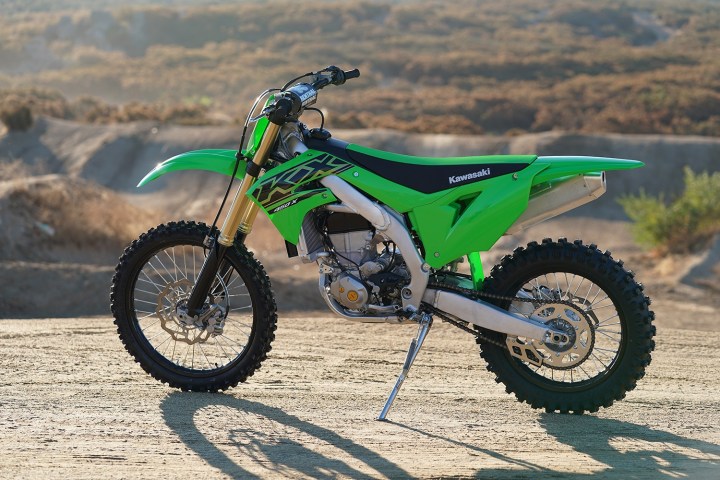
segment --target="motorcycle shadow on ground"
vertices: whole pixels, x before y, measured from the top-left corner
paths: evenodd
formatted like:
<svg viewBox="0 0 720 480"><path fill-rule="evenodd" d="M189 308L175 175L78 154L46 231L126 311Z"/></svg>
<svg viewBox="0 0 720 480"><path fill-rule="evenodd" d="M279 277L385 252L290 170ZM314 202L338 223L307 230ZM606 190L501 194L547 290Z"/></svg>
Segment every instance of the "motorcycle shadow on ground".
<svg viewBox="0 0 720 480"><path fill-rule="evenodd" d="M234 478L257 478L271 476L291 478L300 474L319 479L345 477L364 479L381 477L409 478L413 475L390 460L348 438L287 413L278 408L224 394L210 394L175 392L168 395L160 405L164 421L183 443L211 466ZM567 449L561 447L556 455L550 446L544 447L545 458L553 458L552 464L543 465L522 459L523 454L509 455L485 447L487 438L477 445L391 421L385 424L397 427L399 435L403 430L458 447L458 459L465 457L463 450L473 454L472 458L485 455L507 464L507 468L479 468L474 475L478 478L536 478L538 474L555 478L585 478L601 473L604 478L715 478L720 467L720 446L709 442L695 440L633 423L587 415L543 414L538 415L539 425L559 443L569 446L580 461L588 463L588 474L564 473L563 465L568 459Z"/></svg>
<svg viewBox="0 0 720 480"><path fill-rule="evenodd" d="M369 449L328 429L313 424L286 413L278 408L224 394L174 392L167 396L160 405L163 417L169 428L192 450L211 466L234 478L258 478L270 476L290 478L297 477L299 473L317 479L345 477L360 479L368 479L386 476L393 478L409 478L410 474L397 465ZM311 447L321 445L327 451L329 445L333 455L329 456L317 452ZM244 468L241 463L254 466L253 471ZM362 471L351 464L363 466Z"/></svg>
<svg viewBox="0 0 720 480"><path fill-rule="evenodd" d="M571 479L593 477L628 479L639 478L716 478L720 469L720 446L713 443L686 438L672 433L618 420L602 418L591 415L565 415L544 413L539 415L539 424L558 442L571 447L575 453L587 455L591 459L605 466L584 474L563 472L563 464L569 460L564 448L557 452L552 468L509 456L492 450L430 433L417 428L398 423L393 423L404 429L478 453L484 454L513 466L507 469L481 469L476 472L476 478L538 478L542 477ZM553 458L552 452L547 451L547 457Z"/></svg>

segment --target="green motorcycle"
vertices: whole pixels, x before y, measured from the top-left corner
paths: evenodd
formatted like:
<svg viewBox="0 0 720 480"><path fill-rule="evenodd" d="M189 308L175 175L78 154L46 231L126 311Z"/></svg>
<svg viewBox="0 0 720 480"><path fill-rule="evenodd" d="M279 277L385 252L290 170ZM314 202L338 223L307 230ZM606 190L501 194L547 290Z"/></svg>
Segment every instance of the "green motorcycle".
<svg viewBox="0 0 720 480"><path fill-rule="evenodd" d="M642 162L598 157L547 157L511 155L446 158L413 157L376 150L334 139L324 127L309 129L299 120L324 87L359 77L359 70L344 71L334 66L293 79L282 88L267 90L257 98L246 119L240 150L204 150L187 152L162 162L140 182L139 187L171 171L206 170L230 176L226 201L235 177L242 180L220 229L214 226L184 221L159 225L140 236L122 254L112 282L111 305L120 337L130 354L151 376L176 388L195 391L221 391L247 380L268 356L276 327L276 307L267 273L244 245L259 210L266 214L285 240L288 255L319 266L319 293L331 311L351 321L418 324L401 373L379 417L384 420L436 317L475 336L488 369L521 401L551 411L582 413L609 406L635 387L650 362L655 330L649 300L630 271L596 246L564 240L533 242L507 256L485 278L479 252L489 250L502 235L514 233L600 197L606 188L604 171L639 168ZM458 273L458 265L467 257L470 274ZM249 125L255 123L246 148L242 148Z"/></svg>

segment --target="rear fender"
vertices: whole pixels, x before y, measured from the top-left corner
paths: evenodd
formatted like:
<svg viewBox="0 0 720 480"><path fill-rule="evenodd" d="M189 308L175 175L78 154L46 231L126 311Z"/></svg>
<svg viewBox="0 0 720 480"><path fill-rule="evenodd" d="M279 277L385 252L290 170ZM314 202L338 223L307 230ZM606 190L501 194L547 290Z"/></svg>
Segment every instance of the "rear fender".
<svg viewBox="0 0 720 480"><path fill-rule="evenodd" d="M545 167L535 177L533 181L534 185L564 177L595 172L634 169L644 166L643 162L632 160L601 157L575 156L540 156L534 163L535 166L540 166Z"/></svg>
<svg viewBox="0 0 720 480"><path fill-rule="evenodd" d="M237 160L236 156L237 150L215 149L203 149L184 153L173 157L160 163L143 178L136 187L141 187L158 178L168 173L177 171L190 170L201 170L214 172L229 176L233 174ZM236 172L235 176L242 179L245 174L245 160L241 159Z"/></svg>

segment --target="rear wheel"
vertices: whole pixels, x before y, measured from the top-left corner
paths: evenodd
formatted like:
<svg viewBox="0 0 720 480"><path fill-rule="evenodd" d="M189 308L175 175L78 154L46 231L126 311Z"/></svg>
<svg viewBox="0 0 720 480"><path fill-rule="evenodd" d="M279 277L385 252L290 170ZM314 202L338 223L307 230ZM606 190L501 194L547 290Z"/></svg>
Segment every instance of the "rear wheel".
<svg viewBox="0 0 720 480"><path fill-rule="evenodd" d="M206 252L203 242L210 229L206 225L189 222L163 224L148 231L126 249L117 266L111 293L111 306L120 338L131 355L153 377L183 390L214 391L226 389L246 380L258 368L270 350L276 327L276 308L268 278L259 262L241 245L229 247L200 314L195 320L184 315L184 308L204 260Z"/></svg>
<svg viewBox="0 0 720 480"><path fill-rule="evenodd" d="M569 339L566 345L544 344L537 340L506 336L495 332L483 332L488 336L504 344L506 348L480 340L481 354L498 381L504 383L507 391L533 407L554 411L579 413L609 406L635 387L650 362L655 329L652 323L654 315L649 309L649 301L631 272L624 269L622 263L614 260L608 252L602 253L594 245L586 246L579 241L570 243L563 239L556 242L547 239L541 244L531 243L525 248L517 248L511 256L506 256L485 281L484 291L510 297L521 297L526 301L497 300L498 306L511 311L546 319L547 324L565 331Z"/></svg>

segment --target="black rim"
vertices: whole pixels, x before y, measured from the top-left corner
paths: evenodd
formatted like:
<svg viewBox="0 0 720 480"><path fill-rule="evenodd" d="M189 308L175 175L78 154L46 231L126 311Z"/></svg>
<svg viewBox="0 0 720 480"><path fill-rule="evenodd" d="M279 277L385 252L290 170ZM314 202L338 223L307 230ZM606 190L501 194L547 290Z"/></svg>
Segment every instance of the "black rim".
<svg viewBox="0 0 720 480"><path fill-rule="evenodd" d="M205 255L201 240L188 238L180 242L166 242L145 255L132 276L131 296L128 301L135 336L144 351L170 370L189 376L200 376L217 375L232 368L246 356L255 334L255 294L247 287L248 282L230 253L225 257L230 268L223 278L216 277L211 292L215 292L214 302L228 309L223 330L219 333L196 327L187 328L179 323L174 313L175 304L188 296L202 265Z"/></svg>
<svg viewBox="0 0 720 480"><path fill-rule="evenodd" d="M516 283L511 291L517 292L521 290L530 291L537 297L537 290L544 288L541 297L546 301L552 301L546 296L553 295L552 291L560 291L559 299L572 302L585 312L595 326L592 349L585 359L572 368L543 366L537 367L507 353L513 368L529 381L546 389L565 392L585 390L605 381L619 365L627 342L627 324L617 298L612 293L612 288L600 279L590 280L591 273L577 270L572 272L563 272L550 269L542 269L525 275L523 280ZM554 353L537 345L539 351L545 355ZM505 304L505 308L514 311L514 305Z"/></svg>

